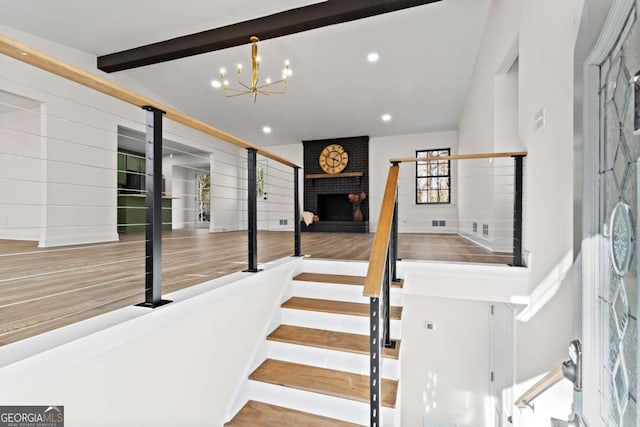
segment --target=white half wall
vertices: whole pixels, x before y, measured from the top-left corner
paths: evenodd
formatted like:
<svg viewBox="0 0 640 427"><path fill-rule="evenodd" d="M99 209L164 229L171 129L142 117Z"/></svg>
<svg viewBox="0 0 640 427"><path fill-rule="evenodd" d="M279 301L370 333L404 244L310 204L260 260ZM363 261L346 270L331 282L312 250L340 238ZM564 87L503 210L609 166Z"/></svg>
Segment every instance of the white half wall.
<svg viewBox="0 0 640 427"><path fill-rule="evenodd" d="M281 302L291 285L291 278L300 268L303 260L289 258L266 266L260 274L239 273L166 295L173 303L155 310L137 307L129 307L45 334L0 348L0 400L5 405L39 405L53 402L65 406L66 425L70 427L101 426L221 426L227 421L225 414L236 393L239 381L250 373L251 365L279 311ZM112 318L128 319L89 334L79 335L75 332L89 324L113 324ZM50 345L34 352L39 343Z"/></svg>

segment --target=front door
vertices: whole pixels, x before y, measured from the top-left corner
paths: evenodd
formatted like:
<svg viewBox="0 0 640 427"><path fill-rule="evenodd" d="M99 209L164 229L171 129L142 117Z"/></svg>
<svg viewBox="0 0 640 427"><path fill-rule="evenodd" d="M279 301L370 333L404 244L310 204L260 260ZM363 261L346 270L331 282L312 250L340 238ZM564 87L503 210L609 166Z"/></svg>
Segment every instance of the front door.
<svg viewBox="0 0 640 427"><path fill-rule="evenodd" d="M596 117L587 118L599 124L598 137L593 137L597 168L586 181L593 180L598 185L586 190L597 194L591 199L598 209L593 213L594 229L591 238L593 251L583 252L583 328L584 352L588 353L584 371L585 381L584 399L577 409L588 425L625 426L640 426L638 407L638 318L640 314L638 300L638 269L640 265L637 252L638 196L638 163L640 156L640 137L634 131L634 110L640 106L635 106L634 77L640 70L640 35L635 1L615 1L601 38L609 39L608 47L602 49L599 62L594 64L598 81L597 96L599 104Z"/></svg>

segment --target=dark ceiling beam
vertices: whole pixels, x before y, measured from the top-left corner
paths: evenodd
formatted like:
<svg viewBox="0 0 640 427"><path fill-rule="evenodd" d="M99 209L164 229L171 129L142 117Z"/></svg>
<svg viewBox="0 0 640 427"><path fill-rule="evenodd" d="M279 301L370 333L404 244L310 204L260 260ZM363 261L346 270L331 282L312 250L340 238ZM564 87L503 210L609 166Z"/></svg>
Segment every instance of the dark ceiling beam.
<svg viewBox="0 0 640 427"><path fill-rule="evenodd" d="M289 10L263 17L147 45L98 57L97 64L99 69L109 73L163 62L246 44L250 43L249 38L254 35L263 40L279 37L322 27L351 21L436 2L442 0L329 0L324 2Z"/></svg>

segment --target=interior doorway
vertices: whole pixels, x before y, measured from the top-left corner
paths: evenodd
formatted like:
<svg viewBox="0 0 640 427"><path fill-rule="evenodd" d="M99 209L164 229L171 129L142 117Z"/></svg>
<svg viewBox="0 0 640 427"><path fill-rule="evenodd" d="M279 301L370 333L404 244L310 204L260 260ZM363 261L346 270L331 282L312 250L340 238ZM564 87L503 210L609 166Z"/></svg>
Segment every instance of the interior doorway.
<svg viewBox="0 0 640 427"><path fill-rule="evenodd" d="M196 228L209 228L211 217L210 205L211 197L211 176L209 173L197 172L195 176L196 188L195 200L196 222Z"/></svg>

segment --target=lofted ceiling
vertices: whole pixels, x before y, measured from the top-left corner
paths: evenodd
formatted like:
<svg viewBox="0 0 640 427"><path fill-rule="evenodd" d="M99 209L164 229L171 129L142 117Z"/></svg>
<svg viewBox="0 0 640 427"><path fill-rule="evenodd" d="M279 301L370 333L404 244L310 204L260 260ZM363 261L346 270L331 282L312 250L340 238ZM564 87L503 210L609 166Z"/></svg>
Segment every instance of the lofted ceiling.
<svg viewBox="0 0 640 427"><path fill-rule="evenodd" d="M219 78L218 71L222 66L233 72L238 62L249 68L250 46L246 45L121 72L129 74L180 110L257 145L291 144L304 140L362 135L387 136L456 129L462 109L491 0L445 0L436 3L260 42L261 77L278 79L285 59L290 59L293 72L286 95L259 96L256 104L247 96L225 99L221 90L212 88L210 81ZM105 2L78 0L0 0L0 23L98 56L319 2L298 0L236 0L232 1L192 0L180 3L169 0L112 0ZM367 54L374 51L379 54L379 62L368 63ZM385 112L393 116L390 122L382 122L381 117ZM267 136L262 131L264 125L274 130Z"/></svg>

